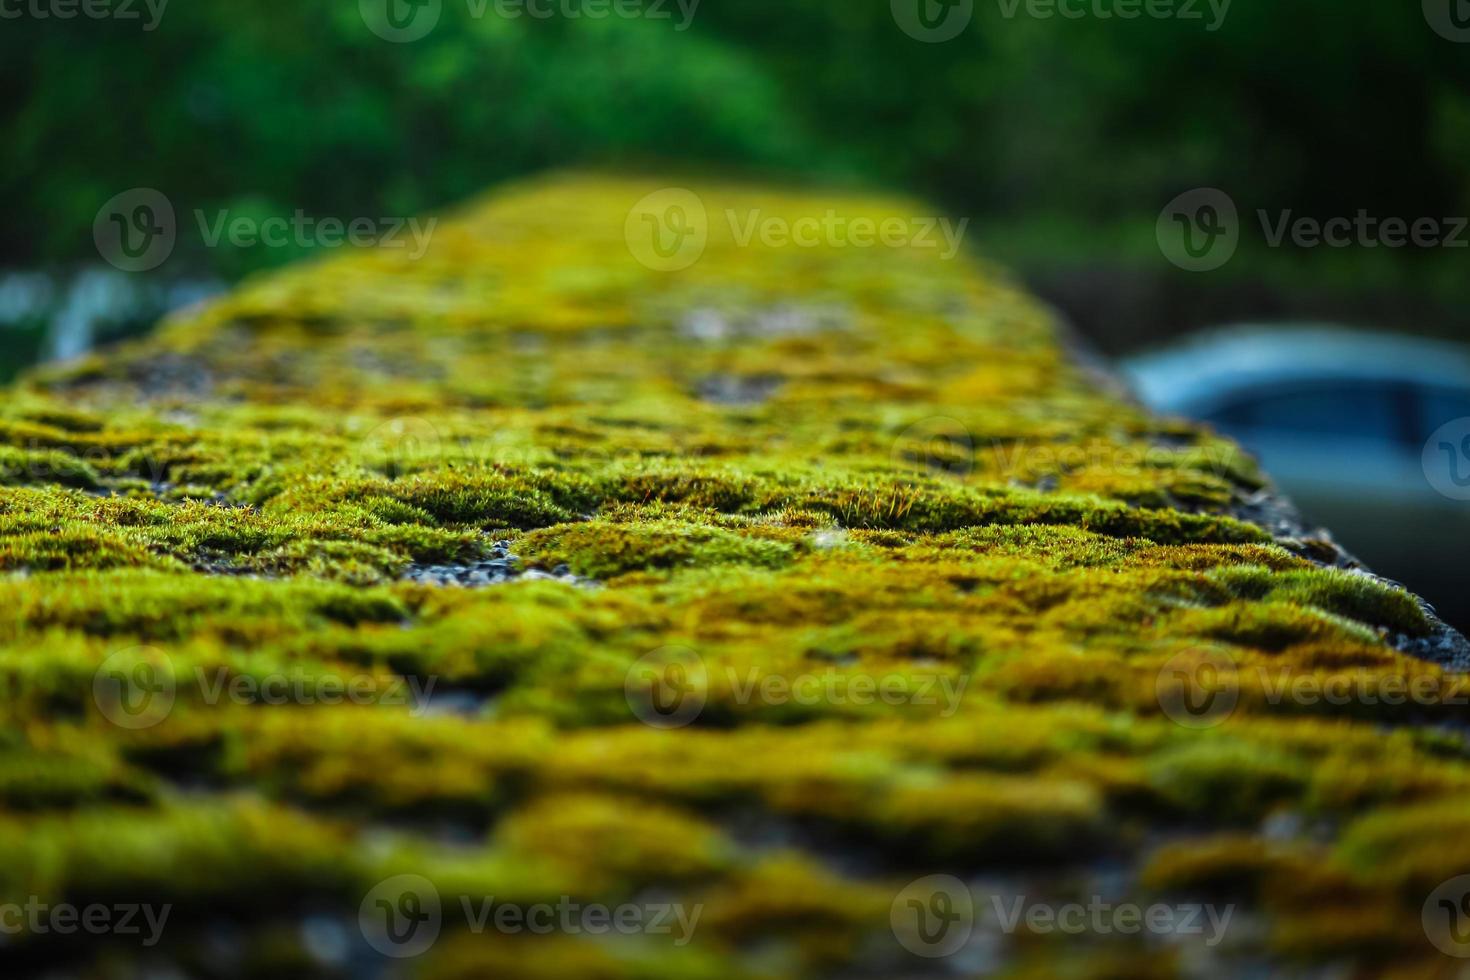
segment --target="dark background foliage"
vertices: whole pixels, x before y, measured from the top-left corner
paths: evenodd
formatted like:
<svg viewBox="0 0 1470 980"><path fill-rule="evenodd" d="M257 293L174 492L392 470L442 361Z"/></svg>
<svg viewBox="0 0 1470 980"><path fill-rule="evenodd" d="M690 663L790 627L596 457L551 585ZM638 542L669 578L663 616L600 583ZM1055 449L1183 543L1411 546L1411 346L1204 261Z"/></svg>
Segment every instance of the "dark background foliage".
<svg viewBox="0 0 1470 980"><path fill-rule="evenodd" d="M390 216L429 212L517 175L567 165L714 169L904 189L972 219L971 244L1017 270L1109 350L1121 350L1195 326L1248 317L1326 317L1418 332L1453 333L1470 309L1467 250L1268 248L1253 217L1258 209L1314 216L1446 217L1470 212L1470 50L1431 31L1417 0L1236 0L1217 32L1200 20L1005 17L1000 0L977 0L974 22L953 42L925 45L902 33L883 0L703 0L686 32L672 19L471 16L467 0L446 0L436 30L415 43L389 44L367 29L355 0L173 0L152 32L139 21L21 17L0 21L0 82L6 151L0 158L0 267L59 271L96 261L90 227L101 203L136 185L162 189L181 213L178 250L154 276L206 275L226 281L300 256L297 248L206 248L186 215L229 209L232 215ZM1205 185L1227 190L1247 221L1239 256L1209 276L1178 271L1164 260L1153 237L1158 212L1176 193Z"/></svg>

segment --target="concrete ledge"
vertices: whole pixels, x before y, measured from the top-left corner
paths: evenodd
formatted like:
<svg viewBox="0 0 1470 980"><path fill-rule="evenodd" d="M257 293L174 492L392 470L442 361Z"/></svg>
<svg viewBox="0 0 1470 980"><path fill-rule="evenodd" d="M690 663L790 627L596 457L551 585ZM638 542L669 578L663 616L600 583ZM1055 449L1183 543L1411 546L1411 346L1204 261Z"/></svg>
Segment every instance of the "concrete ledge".
<svg viewBox="0 0 1470 980"><path fill-rule="evenodd" d="M9 739L0 762L0 903L44 908L0 952L17 970L43 965L77 973L163 963L193 973L470 976L1167 975L1332 970L1428 974L1470 951L1453 916L1470 887L1470 762L1466 762L1464 640L1299 521L1235 445L1185 423L1152 418L1075 357L1047 309L949 244L958 228L914 202L776 188L563 174L515 187L439 220L421 256L393 248L343 254L257 280L133 345L29 376L0 405L0 673ZM115 927L63 931L54 910L122 904L162 917L154 939Z"/></svg>

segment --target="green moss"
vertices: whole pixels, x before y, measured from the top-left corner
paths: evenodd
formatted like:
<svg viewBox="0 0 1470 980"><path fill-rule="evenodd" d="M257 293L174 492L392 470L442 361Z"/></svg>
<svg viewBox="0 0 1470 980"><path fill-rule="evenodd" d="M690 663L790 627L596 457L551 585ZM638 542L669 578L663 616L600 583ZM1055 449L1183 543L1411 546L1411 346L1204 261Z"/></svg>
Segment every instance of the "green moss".
<svg viewBox="0 0 1470 980"><path fill-rule="evenodd" d="M574 573L593 578L607 578L630 572L737 564L773 568L789 564L794 548L780 542L748 538L722 529L671 521L655 521L632 525L617 525L600 522L564 525L526 534L519 546L525 559L547 568L566 564Z"/></svg>
<svg viewBox="0 0 1470 980"><path fill-rule="evenodd" d="M516 854L533 854L565 864L573 874L600 867L611 879L608 884L642 886L661 882L711 879L731 869L738 850L711 825L674 810L650 805L634 797L562 794L531 800L497 827L497 843Z"/></svg>
<svg viewBox="0 0 1470 980"><path fill-rule="evenodd" d="M141 801L153 796L151 782L110 759L107 753L95 751L90 754L27 747L0 751L0 799L12 811L78 807L83 805L128 800Z"/></svg>
<svg viewBox="0 0 1470 980"><path fill-rule="evenodd" d="M1158 755L1150 764L1149 779L1161 796L1191 816L1209 815L1214 821L1256 823L1268 816L1274 807L1298 802L1308 783L1309 771L1302 761L1290 755L1264 752L1259 748L1227 743L1217 744L1201 743Z"/></svg>
<svg viewBox="0 0 1470 980"><path fill-rule="evenodd" d="M98 474L89 464L66 453L58 451L22 451L7 447L0 447L0 484L15 485L54 483L58 485L89 489L98 486Z"/></svg>
<svg viewBox="0 0 1470 980"><path fill-rule="evenodd" d="M881 804L881 818L897 832L897 840L907 849L939 861L984 862L1003 865L1018 861L1066 862L1082 860L1102 846L1105 839L1101 802L1094 787L1079 781L999 776L967 777L955 775L942 781L917 779L896 786Z"/></svg>
<svg viewBox="0 0 1470 980"><path fill-rule="evenodd" d="M1307 569L1276 573L1264 567L1238 566L1214 571L1211 577L1223 583L1239 598L1291 602L1311 606L1371 625L1385 627L1415 636L1426 635L1430 629L1426 616L1413 597L1382 581L1367 576L1330 569Z"/></svg>

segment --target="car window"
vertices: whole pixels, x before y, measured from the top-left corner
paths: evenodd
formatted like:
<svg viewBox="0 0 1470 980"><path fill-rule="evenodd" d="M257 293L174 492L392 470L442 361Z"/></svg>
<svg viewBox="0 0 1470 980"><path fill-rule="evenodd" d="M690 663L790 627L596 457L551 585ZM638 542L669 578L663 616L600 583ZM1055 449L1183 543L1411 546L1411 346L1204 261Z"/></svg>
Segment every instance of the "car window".
<svg viewBox="0 0 1470 980"><path fill-rule="evenodd" d="M1419 399L1420 414L1419 426L1425 438L1445 424L1459 419L1470 418L1470 390L1442 387L1430 387L1422 390Z"/></svg>
<svg viewBox="0 0 1470 980"><path fill-rule="evenodd" d="M1235 396L1207 419L1226 432L1258 433L1266 431L1392 442L1404 440L1404 411L1401 390L1392 385L1366 382L1350 384L1303 385L1261 389Z"/></svg>

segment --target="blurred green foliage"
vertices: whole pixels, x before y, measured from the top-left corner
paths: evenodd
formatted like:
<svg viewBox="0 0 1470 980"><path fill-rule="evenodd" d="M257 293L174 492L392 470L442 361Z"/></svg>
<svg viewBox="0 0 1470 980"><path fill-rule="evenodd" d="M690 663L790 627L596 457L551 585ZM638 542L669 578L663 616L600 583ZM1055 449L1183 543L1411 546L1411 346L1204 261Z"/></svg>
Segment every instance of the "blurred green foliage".
<svg viewBox="0 0 1470 980"><path fill-rule="evenodd" d="M191 214L366 216L412 215L455 201L509 177L549 167L595 164L733 168L900 187L975 217L981 242L1026 269L1053 270L1061 260L1120 262L1132 255L1168 276L1150 238L1159 208L1181 190L1204 185L1227 189L1247 217L1259 209L1331 216L1368 211L1410 218L1470 213L1470 48L1434 33L1416 1L1328 0L1233 4L1218 31L1203 0L1200 20L1034 18L1000 0L976 0L973 23L954 41L928 45L905 35L882 0L703 0L686 31L672 1L669 18L506 17L472 0L446 0L436 29L413 43L389 43L368 30L356 0L191 0L169 4L153 31L139 21L21 17L0 22L0 80L7 151L0 159L0 194L10 219L0 226L0 264L24 267L92 258L91 225L99 204L126 187L150 186L168 193L180 215L180 245L168 268L232 276L297 257L296 248L204 249ZM1470 290L1439 254L1425 261L1369 256L1369 271L1330 255L1300 268L1272 255L1277 273L1327 290L1368 280L1435 290L1455 301Z"/></svg>

